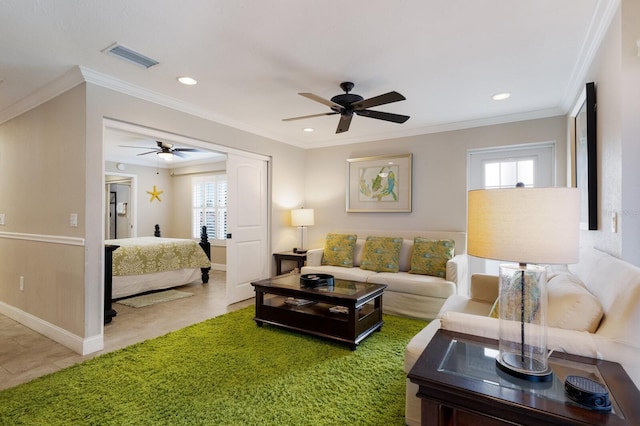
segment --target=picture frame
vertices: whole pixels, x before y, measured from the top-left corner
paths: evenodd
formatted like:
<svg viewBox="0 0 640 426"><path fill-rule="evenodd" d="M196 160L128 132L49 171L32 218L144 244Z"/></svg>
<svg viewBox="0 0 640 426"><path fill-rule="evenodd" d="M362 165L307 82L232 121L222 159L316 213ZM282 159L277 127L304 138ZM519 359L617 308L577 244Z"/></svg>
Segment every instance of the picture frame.
<svg viewBox="0 0 640 426"><path fill-rule="evenodd" d="M596 103L595 82L586 83L585 88L571 114L573 118L572 140L572 164L573 172L571 178L571 184L579 189L580 195L580 229L587 230L598 230L597 189L597 178Z"/></svg>
<svg viewBox="0 0 640 426"><path fill-rule="evenodd" d="M396 213L412 211L412 154L403 154L355 158L347 159L346 212L389 212Z"/></svg>

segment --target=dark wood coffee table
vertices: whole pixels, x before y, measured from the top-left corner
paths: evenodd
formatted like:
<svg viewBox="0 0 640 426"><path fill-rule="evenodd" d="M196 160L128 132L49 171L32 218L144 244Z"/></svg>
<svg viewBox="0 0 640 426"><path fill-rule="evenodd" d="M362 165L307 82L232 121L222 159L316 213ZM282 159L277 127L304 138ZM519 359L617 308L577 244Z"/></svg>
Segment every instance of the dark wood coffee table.
<svg viewBox="0 0 640 426"><path fill-rule="evenodd" d="M324 338L348 344L353 350L364 339L375 331L379 331L383 325L382 314L382 297L386 285L363 283L336 279L333 286L328 287L306 288L300 286L300 275L290 274L252 282L256 293L255 306L255 322L260 326L266 323L318 336Z"/></svg>
<svg viewBox="0 0 640 426"><path fill-rule="evenodd" d="M546 383L534 383L514 378L502 372L495 367L496 341L443 330L439 330L421 355L408 375L410 380L419 385L418 395L422 400L422 424L445 425L640 425L640 393L620 364L606 361L554 352L548 361L554 373L553 381ZM609 412L594 411L583 407L569 399L564 392L564 380L569 375L585 376L603 383L608 390L613 409Z"/></svg>

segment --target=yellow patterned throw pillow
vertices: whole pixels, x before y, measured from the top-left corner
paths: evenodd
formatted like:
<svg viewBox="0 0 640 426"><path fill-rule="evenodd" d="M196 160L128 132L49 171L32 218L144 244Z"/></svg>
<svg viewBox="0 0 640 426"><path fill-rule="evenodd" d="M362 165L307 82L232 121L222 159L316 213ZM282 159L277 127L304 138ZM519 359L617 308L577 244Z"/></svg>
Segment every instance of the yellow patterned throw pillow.
<svg viewBox="0 0 640 426"><path fill-rule="evenodd" d="M421 237L415 237L411 260L411 267L408 273L434 276L444 278L446 277L446 267L447 261L451 259L454 254L455 242L452 240L431 240Z"/></svg>
<svg viewBox="0 0 640 426"><path fill-rule="evenodd" d="M399 268L399 257L403 239L392 237L377 237L369 236L366 240L364 246L362 259L360 269L370 270L378 272L398 272Z"/></svg>
<svg viewBox="0 0 640 426"><path fill-rule="evenodd" d="M356 245L357 235L345 234L335 234L329 233L326 237L322 261L322 265L326 265L346 267L353 267L353 260L355 245Z"/></svg>

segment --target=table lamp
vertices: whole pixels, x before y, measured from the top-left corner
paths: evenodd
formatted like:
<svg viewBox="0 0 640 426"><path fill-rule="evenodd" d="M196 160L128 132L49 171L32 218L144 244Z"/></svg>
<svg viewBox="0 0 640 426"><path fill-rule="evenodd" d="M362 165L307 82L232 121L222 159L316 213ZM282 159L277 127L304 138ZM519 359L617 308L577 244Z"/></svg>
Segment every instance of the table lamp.
<svg viewBox="0 0 640 426"><path fill-rule="evenodd" d="M294 252L299 253L306 253L306 250L304 248L304 233L306 227L314 225L314 210L301 208L302 209L293 209L291 212L291 222L292 226L297 226L299 230L300 234L300 248L294 249Z"/></svg>
<svg viewBox="0 0 640 426"><path fill-rule="evenodd" d="M575 188L510 188L502 189L473 190L468 192L468 254L477 257L518 263L500 264L498 308L499 328L499 351L496 361L497 367L508 374L525 380L542 382L551 380L552 372L548 365L546 318L547 299L546 288L546 271L544 267L530 264L558 264L575 263L578 259L579 221L579 191Z"/></svg>

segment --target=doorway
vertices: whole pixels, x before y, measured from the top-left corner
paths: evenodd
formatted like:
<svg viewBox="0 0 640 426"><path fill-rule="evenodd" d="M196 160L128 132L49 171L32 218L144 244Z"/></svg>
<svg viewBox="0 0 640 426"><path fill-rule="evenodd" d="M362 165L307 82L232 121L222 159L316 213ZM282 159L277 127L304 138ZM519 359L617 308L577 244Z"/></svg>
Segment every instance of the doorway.
<svg viewBox="0 0 640 426"><path fill-rule="evenodd" d="M244 262L244 256L237 255L244 247L239 239L243 234L243 230L239 227L247 224L242 221L237 222L238 228L232 224L226 232L235 238L226 244L227 260L227 286L236 287L245 287L246 276L251 276L251 280L267 278L269 273L270 249L270 182L269 177L270 157L239 150L155 129L108 119L104 119L105 134L112 132L125 133L153 141L168 141L179 146L186 146L196 148L226 157L226 173L242 177L239 182L229 185L228 197L234 201L250 196L246 193L247 173L242 173L248 162L261 162L260 173L249 173L252 182L259 182L260 219L256 226L263 231L257 233L259 241L252 240L253 247L260 247L255 253L256 261ZM191 191L177 189L169 196L171 182L164 188L166 197L162 207L167 208L169 219L175 228L184 227L187 232L176 232L176 234L191 235L191 224L192 208ZM203 173L204 162L192 164L177 173L175 164L169 173L174 182L178 181L178 175ZM145 209L149 203L136 202L135 184L132 184L131 200L127 207L133 209L133 213L138 212L144 219L148 216ZM145 189L155 182L140 180ZM120 159L109 159L105 153L105 161L116 162L125 162ZM172 200L177 205L167 206L168 200ZM133 231L139 225L134 217ZM107 212L110 200L106 199L105 211ZM230 209L226 215L237 217ZM227 300L227 304L238 301L234 296L233 300ZM229 157L243 160L229 162ZM157 210L161 205L157 203L152 205ZM183 211L188 212L183 216L177 217ZM106 154L108 141L104 140ZM105 228L108 221L105 213ZM140 159L146 155L135 155ZM109 175L122 175L109 172ZM116 202L123 202L119 198ZM105 192L110 194L111 190Z"/></svg>
<svg viewBox="0 0 640 426"><path fill-rule="evenodd" d="M134 216L135 208L135 198L131 195L134 191L134 176L127 176L105 175L105 195L107 199L105 216L105 238L112 239L130 238L136 235Z"/></svg>
<svg viewBox="0 0 640 426"><path fill-rule="evenodd" d="M531 144L471 150L468 151L468 190L498 188L511 188L520 183L527 187L554 187L556 182L555 169L555 142L544 142ZM482 259L471 256L469 260L469 274L482 273L498 275L500 261Z"/></svg>

